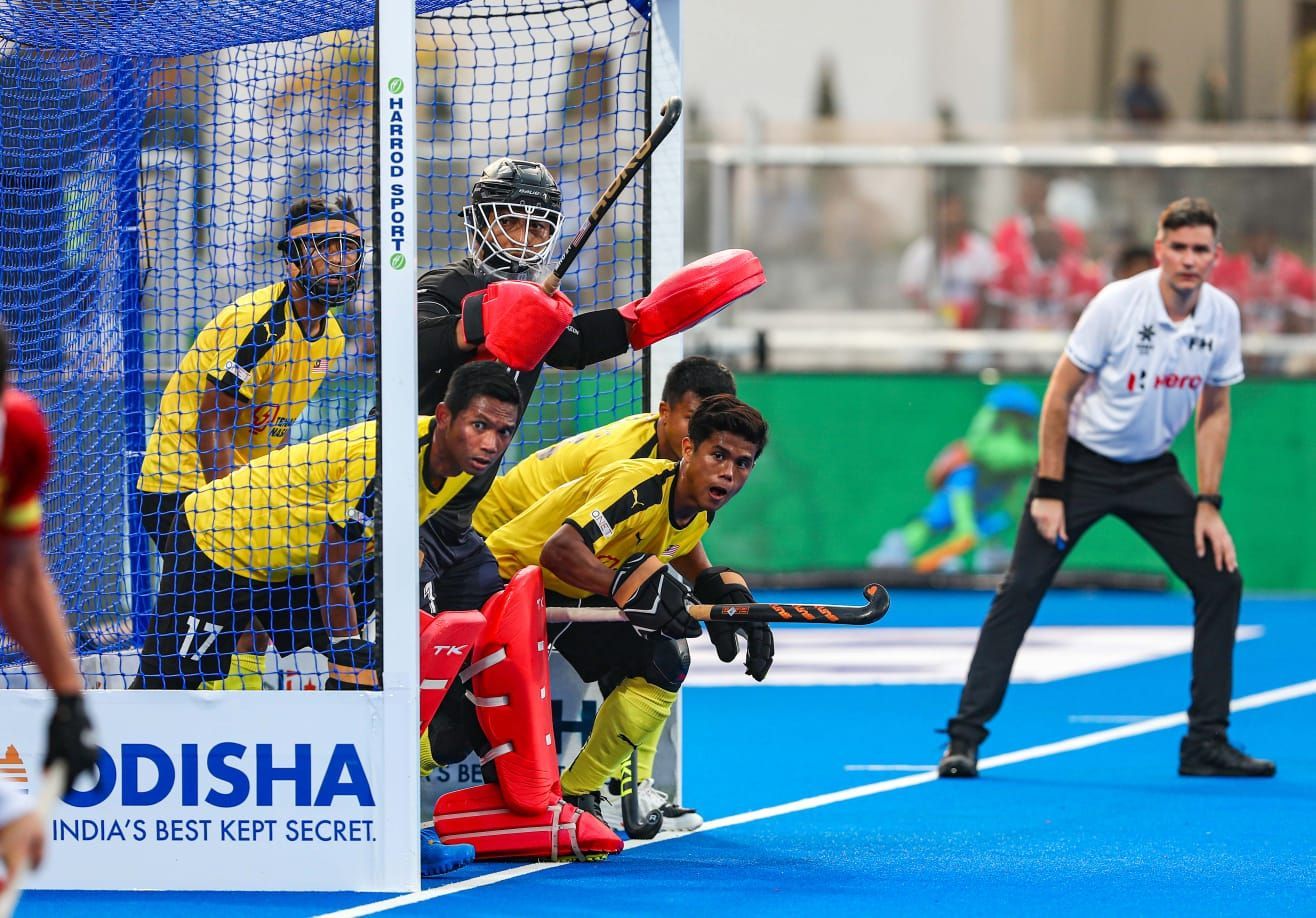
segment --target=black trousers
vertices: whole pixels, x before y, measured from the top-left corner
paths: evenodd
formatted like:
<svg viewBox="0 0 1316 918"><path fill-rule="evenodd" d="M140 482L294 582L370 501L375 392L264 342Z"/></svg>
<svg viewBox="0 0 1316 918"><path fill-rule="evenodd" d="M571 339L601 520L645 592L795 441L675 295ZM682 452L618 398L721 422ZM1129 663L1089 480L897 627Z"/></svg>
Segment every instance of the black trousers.
<svg viewBox="0 0 1316 918"><path fill-rule="evenodd" d="M1017 652L1044 596L1069 551L1092 525L1107 515L1115 515L1134 529L1188 586L1194 601L1191 702L1188 712L1190 734L1223 736L1228 727L1234 645L1243 585L1240 573L1216 570L1210 545L1202 558L1197 557L1194 542L1195 498L1172 453L1141 462L1124 463L1111 460L1069 439L1065 464L1065 517L1070 546L1064 553L1041 537L1027 509L1035 488L1029 491L1010 563L984 621L956 715L948 722L949 735L980 742L989 734L984 725L1001 707Z"/></svg>
<svg viewBox="0 0 1316 918"><path fill-rule="evenodd" d="M172 543L173 535L180 525L186 525L185 514L183 504L192 491L156 493L156 492L133 491L143 528L162 556L173 552Z"/></svg>

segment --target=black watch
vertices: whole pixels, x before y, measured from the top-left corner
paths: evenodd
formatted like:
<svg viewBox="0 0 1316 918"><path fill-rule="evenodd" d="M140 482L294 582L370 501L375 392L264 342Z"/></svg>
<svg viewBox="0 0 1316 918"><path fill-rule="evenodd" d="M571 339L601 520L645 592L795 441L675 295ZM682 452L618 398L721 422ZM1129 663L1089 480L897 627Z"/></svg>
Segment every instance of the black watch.
<svg viewBox="0 0 1316 918"><path fill-rule="evenodd" d="M1223 497L1219 494L1214 494L1200 493L1196 495L1196 501L1198 502L1210 504L1218 510L1222 510L1223 504Z"/></svg>

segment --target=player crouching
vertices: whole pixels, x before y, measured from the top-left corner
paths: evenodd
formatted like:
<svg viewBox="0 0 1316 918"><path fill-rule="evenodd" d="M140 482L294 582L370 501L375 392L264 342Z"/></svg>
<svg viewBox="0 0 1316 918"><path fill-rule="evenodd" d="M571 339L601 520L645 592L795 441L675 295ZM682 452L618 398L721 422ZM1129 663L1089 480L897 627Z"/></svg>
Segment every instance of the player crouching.
<svg viewBox="0 0 1316 918"><path fill-rule="evenodd" d="M576 623L549 628L555 646L585 682L599 682L606 694L590 738L560 780L564 801L596 817L601 816L599 789L631 759L633 783L650 787L657 736L669 714L690 665L686 639L699 636L700 627L685 610L695 600L667 564L695 583L699 600L716 603L753 601L742 579L732 571L710 565L700 542L714 515L742 488L767 442L767 426L760 413L731 395L707 397L692 417L679 462L652 459L624 460L561 486L490 535L487 543L505 577L513 583L540 567L550 604L620 607L631 623ZM723 661L737 656L736 633L743 630L748 638L747 672L760 681L772 663L773 643L769 626L756 623L711 626L710 633ZM436 827L444 841L451 840L446 827L455 795L490 791L479 789L444 795L436 809ZM476 675L475 703L482 727L489 709ZM542 694L544 747L553 741L546 694ZM537 665L547 669L547 646L536 650ZM500 759L494 759L505 791L508 780ZM692 811L667 809L674 819L688 818ZM490 734L493 756L500 740ZM644 830L628 824L633 836Z"/></svg>

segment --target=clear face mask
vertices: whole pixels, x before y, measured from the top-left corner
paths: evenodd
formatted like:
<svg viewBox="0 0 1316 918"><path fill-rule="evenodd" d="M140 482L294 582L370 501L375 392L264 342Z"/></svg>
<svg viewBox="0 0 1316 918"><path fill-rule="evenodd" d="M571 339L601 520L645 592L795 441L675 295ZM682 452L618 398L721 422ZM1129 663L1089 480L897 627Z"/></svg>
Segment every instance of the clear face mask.
<svg viewBox="0 0 1316 918"><path fill-rule="evenodd" d="M561 228L561 212L555 209L530 205L487 202L468 205L464 210L469 252L480 267L489 274L505 276L535 272L546 264L555 246Z"/></svg>

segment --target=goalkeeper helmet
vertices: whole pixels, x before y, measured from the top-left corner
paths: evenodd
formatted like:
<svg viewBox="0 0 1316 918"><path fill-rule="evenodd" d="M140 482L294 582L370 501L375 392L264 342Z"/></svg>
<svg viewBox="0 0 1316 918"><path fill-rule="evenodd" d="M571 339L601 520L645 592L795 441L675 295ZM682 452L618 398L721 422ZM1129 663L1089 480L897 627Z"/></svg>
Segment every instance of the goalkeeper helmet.
<svg viewBox="0 0 1316 918"><path fill-rule="evenodd" d="M473 185L470 202L463 210L469 254L484 272L499 278L523 276L534 272L545 264L550 256L561 228L562 199L559 187L546 167L536 162L503 158L488 165Z"/></svg>
<svg viewBox="0 0 1316 918"><path fill-rule="evenodd" d="M298 273L295 279L311 299L330 308L343 309L350 304L359 286L364 259L364 241L352 200L341 196L332 202L317 198L304 199L293 206L287 214L285 234L278 244L279 250L290 263L297 266ZM317 223L325 230L294 233L303 227L309 228Z"/></svg>

